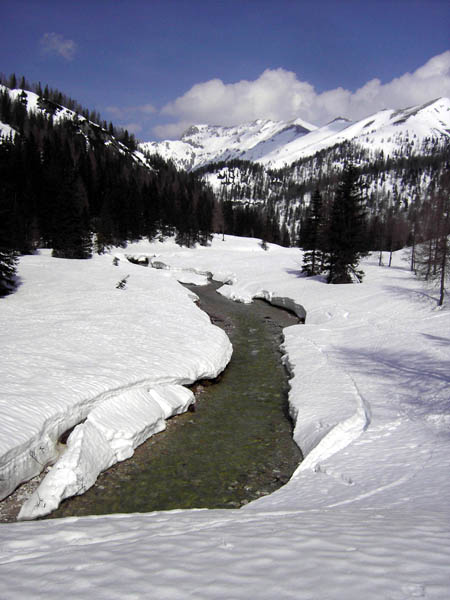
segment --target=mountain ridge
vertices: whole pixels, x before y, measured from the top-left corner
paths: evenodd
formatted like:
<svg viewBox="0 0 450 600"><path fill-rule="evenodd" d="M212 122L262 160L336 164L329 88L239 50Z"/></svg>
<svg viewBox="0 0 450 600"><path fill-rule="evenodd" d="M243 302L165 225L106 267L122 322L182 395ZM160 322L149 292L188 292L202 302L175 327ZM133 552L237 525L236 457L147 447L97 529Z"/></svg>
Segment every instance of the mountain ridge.
<svg viewBox="0 0 450 600"><path fill-rule="evenodd" d="M12 102L20 101L28 113L41 114L45 116L51 116L53 123L58 124L65 120L72 121L77 128L79 134L84 136L88 145L95 140L101 140L106 144L111 146L119 153L126 154L130 154L136 163L151 169L150 165L141 151L137 150L133 150L128 147L104 127L81 114L63 105L48 99L30 90L19 88L12 89L0 83L0 94L7 93ZM0 138L13 137L21 134L17 129L0 120Z"/></svg>
<svg viewBox="0 0 450 600"><path fill-rule="evenodd" d="M374 152L383 151L385 155L396 156L407 143L410 154L418 154L427 139L450 139L450 99L441 97L423 104L400 109L383 109L355 122L350 121L344 117L339 117L320 127L307 123L300 118L289 121L275 121L261 119L235 126L191 125L178 140L167 140L160 142L143 142L139 146L143 153L157 153L167 160L172 160L178 168L194 170L211 163L239 159L254 162L276 169L291 165L298 160L340 143L350 141Z"/></svg>

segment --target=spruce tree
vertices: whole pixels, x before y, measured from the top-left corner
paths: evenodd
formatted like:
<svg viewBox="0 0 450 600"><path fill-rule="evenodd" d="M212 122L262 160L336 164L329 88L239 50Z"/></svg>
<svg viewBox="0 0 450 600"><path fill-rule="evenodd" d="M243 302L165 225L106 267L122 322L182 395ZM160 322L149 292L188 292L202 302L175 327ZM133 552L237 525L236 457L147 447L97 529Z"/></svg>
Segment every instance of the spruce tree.
<svg viewBox="0 0 450 600"><path fill-rule="evenodd" d="M366 228L366 216L362 205L361 188L358 173L354 165L347 163L343 171L341 181L336 192L332 208L328 238L329 251L327 261L328 283L351 283L355 278L361 281L364 274L358 267L360 259L367 254L367 246L365 238Z"/></svg>
<svg viewBox="0 0 450 600"><path fill-rule="evenodd" d="M92 247L91 234L89 226L89 217L86 193L83 183L79 177L73 172L69 172L62 184L60 192L57 199L56 225L52 243L53 247L52 255L58 258L81 259L91 258L92 254Z"/></svg>
<svg viewBox="0 0 450 600"><path fill-rule="evenodd" d="M12 142L4 139L0 144L0 296L6 295L13 290L15 283L17 256L16 250L17 244L16 230L15 226L16 222L16 214L17 194L15 189L14 172L14 146Z"/></svg>
<svg viewBox="0 0 450 600"><path fill-rule="evenodd" d="M2 195L0 202L0 296L4 296L12 291L15 285L16 270L17 262L17 253L13 246L12 236L13 208L9 200Z"/></svg>
<svg viewBox="0 0 450 600"><path fill-rule="evenodd" d="M324 251L323 226L323 209L322 196L317 188L312 196L310 206L308 207L301 234L301 246L305 252L303 257L302 272L309 276L318 275L322 269L322 256Z"/></svg>

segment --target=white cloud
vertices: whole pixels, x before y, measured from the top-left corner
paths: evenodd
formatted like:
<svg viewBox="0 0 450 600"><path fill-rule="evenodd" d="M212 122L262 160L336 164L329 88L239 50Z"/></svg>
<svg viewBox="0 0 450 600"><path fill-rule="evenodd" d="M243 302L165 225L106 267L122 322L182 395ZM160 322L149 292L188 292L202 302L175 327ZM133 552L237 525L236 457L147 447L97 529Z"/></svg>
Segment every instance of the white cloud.
<svg viewBox="0 0 450 600"><path fill-rule="evenodd" d="M55 54L61 56L67 60L71 60L74 58L77 48L77 44L72 40L66 39L61 35L53 32L51 33L45 33L40 40L40 44L43 51L47 54Z"/></svg>
<svg viewBox="0 0 450 600"><path fill-rule="evenodd" d="M426 102L441 96L450 96L450 50L432 58L412 73L407 73L384 84L378 79L371 80L354 92L339 87L318 94L309 82L300 81L295 73L281 68L273 70L267 69L254 81L244 80L226 85L218 78L195 85L183 95L163 107L161 114L179 119L176 123L158 126L153 130L159 137L176 137L185 129L187 124L200 123L232 125L260 118L287 120L299 117L316 124L323 124L340 115L354 120L359 119L383 108L401 108Z"/></svg>

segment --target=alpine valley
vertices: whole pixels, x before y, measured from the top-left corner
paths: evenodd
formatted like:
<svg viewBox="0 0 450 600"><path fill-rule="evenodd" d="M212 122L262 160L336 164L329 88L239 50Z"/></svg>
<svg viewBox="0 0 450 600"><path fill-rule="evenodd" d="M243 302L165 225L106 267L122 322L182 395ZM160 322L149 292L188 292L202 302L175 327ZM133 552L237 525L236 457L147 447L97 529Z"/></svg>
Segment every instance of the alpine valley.
<svg viewBox="0 0 450 600"><path fill-rule="evenodd" d="M367 247L371 250L396 250L411 242L411 236L424 228L427 201L445 185L444 173L448 171L450 162L450 99L442 98L401 110L385 109L354 123L341 116L320 128L299 118L289 121L258 120L233 126L191 125L178 140L139 143L132 134L105 122L95 111L90 112L60 92L12 78L3 78L0 93L0 125L3 190L9 200L7 232L15 232L7 245L22 253L31 253L38 243L53 248L55 255L70 257L89 257L92 250L101 252L109 246L158 235L175 235L178 242L185 245L206 244L214 232L253 237L287 246L305 246L302 238L312 195L315 191L322 195L324 218L329 214L344 165L350 163L356 168L367 221Z"/></svg>
<svg viewBox="0 0 450 600"><path fill-rule="evenodd" d="M261 225L256 232L245 227L245 219L241 213L239 220L243 225L242 232L233 225L234 233L249 235L255 234L286 245L296 244L301 234L301 222L314 190L318 189L325 197L332 197L344 164L352 161L361 175L363 196L374 228L378 226L377 219L389 216L405 221L404 227L397 227L396 247L406 244L410 227L405 222L411 218L411 209L417 215L425 198L436 191L441 177L450 165L450 99L440 98L421 105L398 110L385 109L354 123L341 116L319 128L298 118L292 121L258 120L233 127L198 125L189 127L179 140L142 143L140 148L144 154L156 153L175 164L178 168L197 172L210 184L217 198L225 202L232 201L234 210L245 210L249 222L254 222L250 216L256 207L267 216L268 226ZM273 221L279 224L279 230L274 237Z"/></svg>

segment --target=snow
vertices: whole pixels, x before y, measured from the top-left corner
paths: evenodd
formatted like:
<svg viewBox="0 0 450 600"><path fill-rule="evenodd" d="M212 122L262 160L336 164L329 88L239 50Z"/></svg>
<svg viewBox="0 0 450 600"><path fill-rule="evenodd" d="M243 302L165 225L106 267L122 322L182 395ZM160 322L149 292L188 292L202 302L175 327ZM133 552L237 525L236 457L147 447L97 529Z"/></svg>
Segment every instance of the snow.
<svg viewBox="0 0 450 600"><path fill-rule="evenodd" d="M446 139L450 138L450 100L446 98L441 98L427 104L402 110L391 110L385 109L354 123L349 122L345 119L338 119L303 136L288 142L280 147L268 148L268 152L253 154L255 148L241 157L248 160L255 160L261 164L275 168L280 168L304 157L311 156L321 150L346 141L351 141L363 147L372 152L383 151L385 156L393 156L404 146L408 145L413 153L419 153L426 138Z"/></svg>
<svg viewBox="0 0 450 600"><path fill-rule="evenodd" d="M61 501L68 497L83 493L94 484L99 474L117 462L125 460L133 455L135 448L151 436L165 429L167 418L185 411L194 401L193 393L185 387L171 384L140 388L128 391L103 402L89 413L85 422L77 426L69 437L67 443L67 449L51 470L39 487L23 505L19 514L18 519L30 519L49 514L58 507Z"/></svg>
<svg viewBox="0 0 450 600"><path fill-rule="evenodd" d="M16 131L7 124L4 123L0 121L0 140L3 138L14 138L17 133Z"/></svg>
<svg viewBox="0 0 450 600"><path fill-rule="evenodd" d="M236 158L257 162L273 169L282 168L304 157L312 156L322 150L347 141L351 141L374 153L382 150L386 156L391 156L400 151L404 153L406 146L412 154L421 152L423 141L427 139L447 140L450 136L450 98L440 98L426 104L400 110L384 109L354 123L341 117L322 127L316 127L299 119L287 122L264 121L260 120L233 127L225 127L202 125L193 126L177 141L149 142L141 144L142 149L152 153L157 152L167 159L172 159L178 166L190 170L212 162L224 161Z"/></svg>
<svg viewBox="0 0 450 600"><path fill-rule="evenodd" d="M121 392L137 400L157 399L168 383L178 386L206 369L205 364L223 364L227 345L175 279L186 268L185 277L211 272L214 278L228 283L218 290L225 296L248 304L254 297L285 298L307 310L306 324L285 329L284 358L292 373L289 405L296 423L294 437L306 457L286 486L237 510L190 510L6 524L1 526L2 599L12 599L92 596L101 599L129 598L270 599L443 599L450 596L450 478L450 310L437 308L436 290L424 288L411 274L401 252L395 254L392 268L379 267L374 256L364 261L365 280L362 284L328 286L319 278L299 278L301 251L269 245L265 252L255 240L216 236L210 248L182 249L172 242L136 243L115 254L146 257L166 265L166 269L145 268L120 260L118 268L111 265L111 256L97 257L91 261L60 261L44 255L22 258L19 272L23 282L17 293L2 301L2 354L5 358L1 381L7 392L0 423L3 445L11 433L24 444L47 431L50 441L56 436L38 420L38 412L26 418L37 401L45 412L55 411L68 422L69 411L99 416L93 419L113 440L131 439L126 424L116 437L117 419L109 423L97 398L110 395L112 402L120 402ZM115 290L115 282L130 273L127 290ZM91 443L80 438L78 426L72 435L74 446ZM62 340L72 341L71 352L63 353ZM72 338L83 321L83 336ZM64 378L57 378L66 363Z"/></svg>
<svg viewBox="0 0 450 600"><path fill-rule="evenodd" d="M1 366L2 390L0 401L0 497L5 497L21 482L34 476L59 456L60 448L57 442L61 434L88 417L109 443L117 461L130 454L129 446L137 445L140 432L127 433L123 416L117 430L117 401L142 412L145 395L149 413L154 405L159 405L154 417L155 425L160 419L187 407L188 401L182 392L154 386L191 383L199 379L216 377L226 365L231 355L231 345L228 339L193 302L192 294L180 286L168 271L142 268L123 259L115 267L109 254L84 261L70 261L52 258L47 250L38 255L23 257L20 263L21 284L16 293L3 299L0 319L2 356L6 357ZM117 283L128 276L126 289L117 289ZM105 432L99 422L107 423ZM108 422L105 411L112 415ZM151 418L146 427L151 431ZM89 437L82 443L89 445Z"/></svg>
<svg viewBox="0 0 450 600"><path fill-rule="evenodd" d="M282 145L316 129L316 127L300 119L289 121L276 121L259 119L252 122L229 127L201 124L190 127L182 136L180 140L170 140L159 142L147 142L140 144L141 151L151 153L158 153L164 158L173 160L178 167L189 170L200 167L208 163L236 158L247 158L246 152L266 152L267 148ZM259 151L259 146L264 149Z"/></svg>

